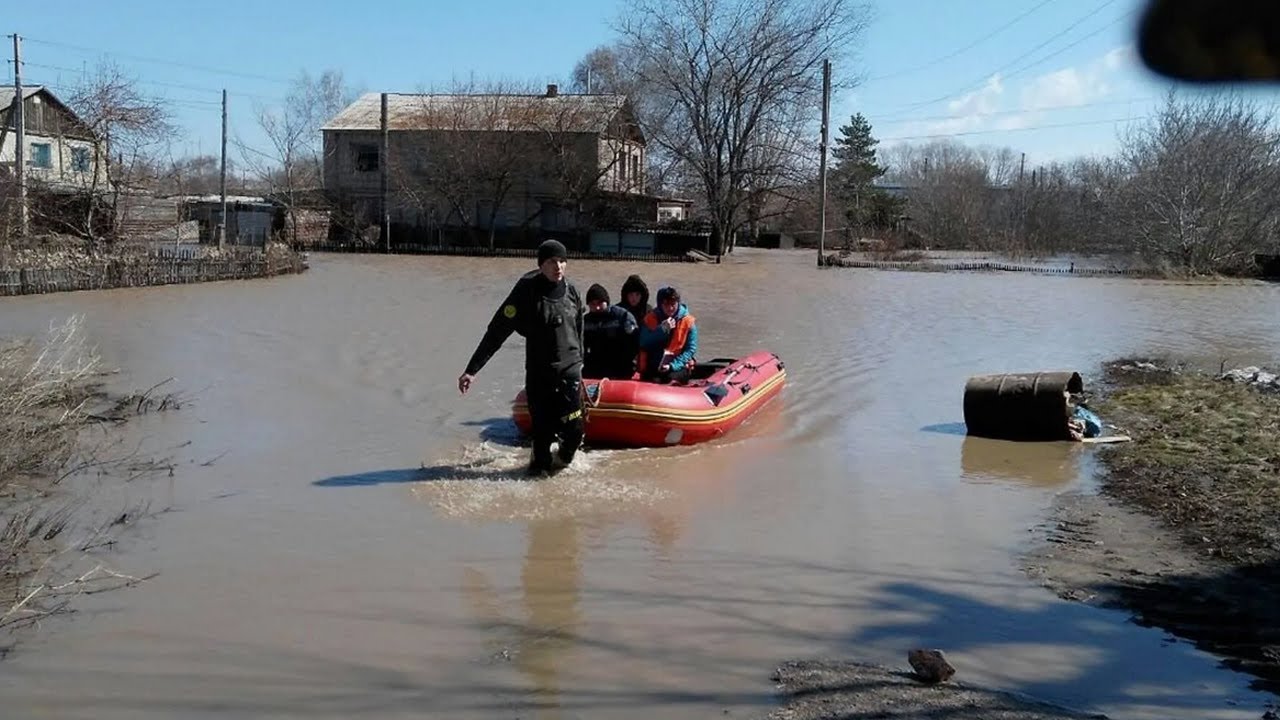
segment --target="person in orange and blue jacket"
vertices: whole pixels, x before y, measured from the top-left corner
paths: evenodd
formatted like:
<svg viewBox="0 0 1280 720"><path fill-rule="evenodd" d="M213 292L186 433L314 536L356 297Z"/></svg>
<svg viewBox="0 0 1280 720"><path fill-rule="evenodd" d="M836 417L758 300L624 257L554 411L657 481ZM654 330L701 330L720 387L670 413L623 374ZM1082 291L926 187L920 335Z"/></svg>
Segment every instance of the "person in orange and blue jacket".
<svg viewBox="0 0 1280 720"><path fill-rule="evenodd" d="M640 350L637 363L641 379L663 382L686 382L694 368L697 349L698 331L695 318L681 301L680 293L674 286L660 288L656 296L656 306L645 317L640 327Z"/></svg>

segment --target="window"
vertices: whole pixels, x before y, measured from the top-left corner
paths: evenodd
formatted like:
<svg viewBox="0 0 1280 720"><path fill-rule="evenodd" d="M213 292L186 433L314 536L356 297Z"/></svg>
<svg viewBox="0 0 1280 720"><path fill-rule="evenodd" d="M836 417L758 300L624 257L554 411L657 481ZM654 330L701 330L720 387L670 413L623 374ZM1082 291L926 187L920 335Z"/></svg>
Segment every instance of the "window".
<svg viewBox="0 0 1280 720"><path fill-rule="evenodd" d="M30 147L31 155L29 163L31 166L41 168L52 168L52 160L51 145L48 143L31 143Z"/></svg>
<svg viewBox="0 0 1280 720"><path fill-rule="evenodd" d="M359 172L370 172L379 170L379 157L378 148L375 144L353 143L351 147L355 162L355 169Z"/></svg>
<svg viewBox="0 0 1280 720"><path fill-rule="evenodd" d="M76 172L88 172L90 168L90 153L88 148L80 147L73 147L71 150L71 169Z"/></svg>

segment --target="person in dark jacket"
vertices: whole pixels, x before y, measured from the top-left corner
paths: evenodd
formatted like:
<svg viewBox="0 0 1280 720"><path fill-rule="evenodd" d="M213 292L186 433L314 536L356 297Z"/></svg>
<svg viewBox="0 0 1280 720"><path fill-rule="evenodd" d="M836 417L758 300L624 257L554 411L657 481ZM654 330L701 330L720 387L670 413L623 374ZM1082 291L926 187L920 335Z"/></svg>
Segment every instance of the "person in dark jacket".
<svg viewBox="0 0 1280 720"><path fill-rule="evenodd" d="M559 241L547 240L537 250L538 269L521 276L494 314L458 382L459 391L465 395L477 374L514 331L526 339L525 390L532 424L533 450L529 473L533 476L548 476L570 463L581 445L584 426L581 392L583 357L584 304L577 288L565 277L566 249ZM551 446L557 435L560 439L557 457L553 458Z"/></svg>
<svg viewBox="0 0 1280 720"><path fill-rule="evenodd" d="M639 325L630 312L618 305L610 305L607 289L598 284L593 284L588 290L586 296L588 312L584 319L584 378L631 379L635 371L635 364L638 348Z"/></svg>
<svg viewBox="0 0 1280 720"><path fill-rule="evenodd" d="M645 316L654 308L649 303L650 292L646 284L639 275L633 274L626 279L621 289L619 305L630 312L638 324L643 323Z"/></svg>

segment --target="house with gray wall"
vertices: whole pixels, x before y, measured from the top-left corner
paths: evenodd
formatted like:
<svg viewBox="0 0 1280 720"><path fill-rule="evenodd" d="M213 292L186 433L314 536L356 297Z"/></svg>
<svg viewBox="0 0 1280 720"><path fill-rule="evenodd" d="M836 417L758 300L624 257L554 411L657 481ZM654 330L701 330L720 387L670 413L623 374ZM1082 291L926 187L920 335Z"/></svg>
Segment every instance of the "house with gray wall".
<svg viewBox="0 0 1280 720"><path fill-rule="evenodd" d="M382 158L381 93L366 93L323 125L324 184L336 208L345 213L351 226L377 228L382 222L384 163L387 177L386 199L395 238L439 238L444 231L480 242L495 234L504 237L500 245L524 246L548 234L582 238L582 249L586 249L592 228L605 224L657 222L659 198L645 194L646 141L627 97L618 95L560 93L554 84L541 94L387 94L388 151Z"/></svg>

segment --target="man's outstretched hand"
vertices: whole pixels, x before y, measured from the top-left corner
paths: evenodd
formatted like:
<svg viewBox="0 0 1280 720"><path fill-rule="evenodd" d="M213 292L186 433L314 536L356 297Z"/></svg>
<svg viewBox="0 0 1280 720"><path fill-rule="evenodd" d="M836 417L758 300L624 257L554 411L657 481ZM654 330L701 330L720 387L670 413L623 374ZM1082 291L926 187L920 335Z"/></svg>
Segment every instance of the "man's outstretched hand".
<svg viewBox="0 0 1280 720"><path fill-rule="evenodd" d="M474 376L465 372L458 377L458 388L461 394L466 394L470 387Z"/></svg>

